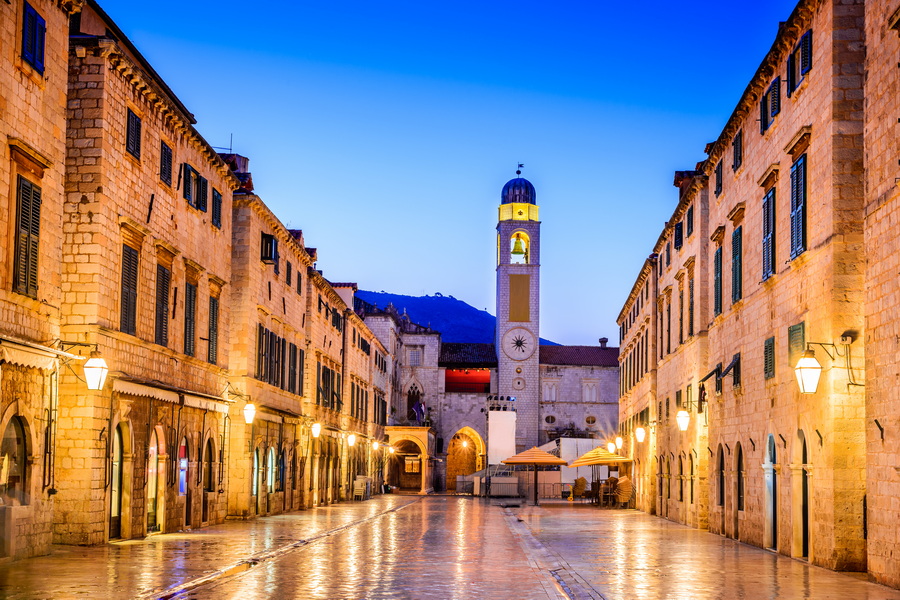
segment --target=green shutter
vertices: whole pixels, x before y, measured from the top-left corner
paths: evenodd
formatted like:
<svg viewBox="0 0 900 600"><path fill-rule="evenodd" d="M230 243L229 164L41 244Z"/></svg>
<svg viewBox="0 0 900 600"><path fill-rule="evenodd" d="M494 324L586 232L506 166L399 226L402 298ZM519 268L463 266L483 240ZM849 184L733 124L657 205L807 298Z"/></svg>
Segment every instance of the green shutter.
<svg viewBox="0 0 900 600"><path fill-rule="evenodd" d="M742 297L742 228L738 227L733 231L732 238L732 303L739 301Z"/></svg>
<svg viewBox="0 0 900 600"><path fill-rule="evenodd" d="M138 250L123 244L122 265L120 324L120 330L125 333L136 335L136 309L139 256Z"/></svg>
<svg viewBox="0 0 900 600"><path fill-rule="evenodd" d="M196 321L196 306L197 288L196 284L186 283L184 334L184 354L191 356L195 356L196 334L195 336L196 329L195 325Z"/></svg>
<svg viewBox="0 0 900 600"><path fill-rule="evenodd" d="M207 359L210 364L217 364L218 337L219 305L219 299L211 296L209 299L209 311L208 354Z"/></svg>
<svg viewBox="0 0 900 600"><path fill-rule="evenodd" d="M789 361L789 365L793 368L806 349L805 330L805 322L799 323L788 327Z"/></svg>
<svg viewBox="0 0 900 600"><path fill-rule="evenodd" d="M764 375L765 379L772 379L775 375L775 337L771 337L766 339L764 345Z"/></svg>

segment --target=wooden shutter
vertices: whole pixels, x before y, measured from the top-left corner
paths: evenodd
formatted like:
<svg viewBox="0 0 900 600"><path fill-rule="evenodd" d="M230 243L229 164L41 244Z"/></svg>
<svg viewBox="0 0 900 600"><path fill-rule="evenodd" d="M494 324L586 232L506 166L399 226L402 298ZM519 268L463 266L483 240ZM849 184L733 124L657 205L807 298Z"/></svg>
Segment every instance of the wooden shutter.
<svg viewBox="0 0 900 600"><path fill-rule="evenodd" d="M763 269L762 276L763 280L767 279L774 274L775 254L775 197L776 193L773 187L764 196L762 209L763 215L762 256Z"/></svg>
<svg viewBox="0 0 900 600"><path fill-rule="evenodd" d="M690 277L688 285L689 289L688 318L688 337L693 336L694 332L694 278Z"/></svg>
<svg viewBox="0 0 900 600"><path fill-rule="evenodd" d="M40 73L44 72L45 41L46 33L46 24L44 19L37 13L35 9L26 2L24 5L22 39L22 58Z"/></svg>
<svg viewBox="0 0 900 600"><path fill-rule="evenodd" d="M683 222L679 222L675 224L674 233L674 245L676 249L680 249L683 245Z"/></svg>
<svg viewBox="0 0 900 600"><path fill-rule="evenodd" d="M771 85L769 89L769 94L770 114L773 119L780 111L780 77L776 77Z"/></svg>
<svg viewBox="0 0 900 600"><path fill-rule="evenodd" d="M196 310L197 288L196 284L186 283L185 304L184 339L184 354L191 356L195 356L196 336Z"/></svg>
<svg viewBox="0 0 900 600"><path fill-rule="evenodd" d="M266 332L265 328L260 324L258 324L257 331L257 345L256 368L256 378L263 381L265 370L266 342L267 342L265 334Z"/></svg>
<svg viewBox="0 0 900 600"><path fill-rule="evenodd" d="M160 151L160 179L170 187L172 183L172 175L173 159L172 150L165 142L161 142Z"/></svg>
<svg viewBox="0 0 900 600"><path fill-rule="evenodd" d="M805 322L799 323L788 327L789 361L789 365L793 368L805 350L806 349L805 334Z"/></svg>
<svg viewBox="0 0 900 600"><path fill-rule="evenodd" d="M788 55L786 67L786 80L787 96L790 97L793 91L796 89L797 85L796 68L797 68L796 59L797 50Z"/></svg>
<svg viewBox="0 0 900 600"><path fill-rule="evenodd" d="M292 286L292 272L293 270L291 262L287 261L286 263L286 267L285 286ZM354 332L355 334L355 329Z"/></svg>
<svg viewBox="0 0 900 600"><path fill-rule="evenodd" d="M121 305L120 330L125 333L136 335L136 309L139 254L137 250L124 243L122 258Z"/></svg>
<svg viewBox="0 0 900 600"><path fill-rule="evenodd" d="M162 265L157 264L156 302L155 339L157 344L166 346L168 342L169 297L170 279L170 271Z"/></svg>
<svg viewBox="0 0 900 600"><path fill-rule="evenodd" d="M287 390L291 393L296 393L297 358L297 347L295 344L291 343L289 347L288 358L288 381Z"/></svg>
<svg viewBox="0 0 900 600"><path fill-rule="evenodd" d="M738 302L742 297L742 227L736 227L732 234L732 302Z"/></svg>
<svg viewBox="0 0 900 600"><path fill-rule="evenodd" d="M214 188L212 194L212 223L216 228L221 228L222 222L222 196L220 192Z"/></svg>
<svg viewBox="0 0 900 600"><path fill-rule="evenodd" d="M723 181L722 183L723 175L722 163L720 160L715 167L715 190L714 192L716 196L720 195L722 191L723 187Z"/></svg>
<svg viewBox="0 0 900 600"><path fill-rule="evenodd" d="M183 165L183 198L191 205L193 205L194 191L194 171L192 167L185 162Z"/></svg>
<svg viewBox="0 0 900 600"><path fill-rule="evenodd" d="M141 155L141 119L129 108L127 112L126 151L139 160Z"/></svg>
<svg viewBox="0 0 900 600"><path fill-rule="evenodd" d="M304 383L305 361L305 351L301 349L298 349L298 356L297 379L298 379L297 386L297 394L302 396L304 393Z"/></svg>
<svg viewBox="0 0 900 600"><path fill-rule="evenodd" d="M208 180L204 177L197 175L197 184L195 204L197 209L203 212L207 212L208 200Z"/></svg>
<svg viewBox="0 0 900 600"><path fill-rule="evenodd" d="M217 364L218 343L219 298L211 296L209 299L209 312L208 353L207 361L212 364Z"/></svg>
<svg viewBox="0 0 900 600"><path fill-rule="evenodd" d="M800 74L804 75L811 70L812 64L812 31L808 30L802 37L800 43Z"/></svg>
<svg viewBox="0 0 900 600"><path fill-rule="evenodd" d="M806 155L802 155L794 163L791 168L791 212L790 216L791 226L791 260L805 251L806 239Z"/></svg>
<svg viewBox="0 0 900 600"><path fill-rule="evenodd" d="M775 337L771 337L766 339L764 345L764 375L765 379L772 379L775 375Z"/></svg>
<svg viewBox="0 0 900 600"><path fill-rule="evenodd" d="M41 202L41 188L18 175L18 188L16 241L14 290L19 293L27 295L33 298L37 297L39 278L39 245Z"/></svg>
<svg viewBox="0 0 900 600"><path fill-rule="evenodd" d="M694 210L692 204L687 210L686 217L686 236L689 237L693 234L693 224Z"/></svg>
<svg viewBox="0 0 900 600"><path fill-rule="evenodd" d="M740 168L742 161L742 131L738 131L735 136L732 143L733 149L733 163L732 167L735 171Z"/></svg>
<svg viewBox="0 0 900 600"><path fill-rule="evenodd" d="M761 97L759 104L759 110L760 114L759 118L760 134L764 133L768 127L769 117L767 108L768 102L767 103L768 96L768 92Z"/></svg>
<svg viewBox="0 0 900 600"><path fill-rule="evenodd" d="M714 256L714 314L718 315L722 313L722 249L720 245L716 250Z"/></svg>

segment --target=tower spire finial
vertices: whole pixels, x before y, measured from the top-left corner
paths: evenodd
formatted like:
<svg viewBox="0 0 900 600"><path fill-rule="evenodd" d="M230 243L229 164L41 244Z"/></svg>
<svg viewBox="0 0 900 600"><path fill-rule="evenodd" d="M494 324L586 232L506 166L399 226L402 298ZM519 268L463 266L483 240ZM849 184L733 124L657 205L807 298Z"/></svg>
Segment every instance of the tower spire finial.
<svg viewBox="0 0 900 600"><path fill-rule="evenodd" d="M524 164L522 163L517 163L517 167L516 176L521 175L521 170L524 166Z"/></svg>

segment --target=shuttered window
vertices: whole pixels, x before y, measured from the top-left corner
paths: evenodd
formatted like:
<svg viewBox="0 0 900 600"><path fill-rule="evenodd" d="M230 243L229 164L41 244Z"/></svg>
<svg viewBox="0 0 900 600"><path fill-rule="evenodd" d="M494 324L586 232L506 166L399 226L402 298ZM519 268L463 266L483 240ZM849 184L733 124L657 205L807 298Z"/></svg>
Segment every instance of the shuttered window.
<svg viewBox="0 0 900 600"><path fill-rule="evenodd" d="M155 342L160 345L166 346L168 342L169 298L170 284L171 274L168 268L162 265L157 265L156 300L155 331Z"/></svg>
<svg viewBox="0 0 900 600"><path fill-rule="evenodd" d="M287 392L296 393L297 383L297 346L292 343L289 345L288 360L289 365L288 368L288 379Z"/></svg>
<svg viewBox="0 0 900 600"><path fill-rule="evenodd" d="M183 181L183 198L187 201L189 205L193 205L194 199L195 172L193 168L185 162L182 167Z"/></svg>
<svg viewBox="0 0 900 600"><path fill-rule="evenodd" d="M140 117L128 108L127 113L126 148L126 151L137 159L141 158L141 121Z"/></svg>
<svg viewBox="0 0 900 600"><path fill-rule="evenodd" d="M791 168L791 201L790 224L791 229L790 242L790 258L794 259L806 250L806 208L807 190L806 183L806 155L804 154L795 161Z"/></svg>
<svg viewBox="0 0 900 600"><path fill-rule="evenodd" d="M770 337L764 341L764 375L765 379L772 379L775 375L775 337Z"/></svg>
<svg viewBox="0 0 900 600"><path fill-rule="evenodd" d="M24 61L30 65L37 71L43 75L44 69L46 27L46 22L29 3L24 2L22 41L22 57Z"/></svg>
<svg viewBox="0 0 900 600"><path fill-rule="evenodd" d="M172 186L173 166L173 158L172 149L164 142L160 142L160 180L167 185Z"/></svg>
<svg viewBox="0 0 900 600"><path fill-rule="evenodd" d="M803 35L798 43L787 59L787 93L789 97L799 86L803 79L806 73L810 72L812 65L812 31L810 30Z"/></svg>
<svg viewBox="0 0 900 600"><path fill-rule="evenodd" d="M209 311L208 352L207 360L211 364L216 364L218 357L218 344L219 322L219 298L211 296L209 299Z"/></svg>
<svg viewBox="0 0 900 600"><path fill-rule="evenodd" d="M679 250L683 245L683 222L679 222L675 224L674 231L674 247Z"/></svg>
<svg viewBox="0 0 900 600"><path fill-rule="evenodd" d="M765 132L772 124L776 116L780 111L781 104L780 99L780 88L781 82L780 77L776 77L766 92L760 100L760 129L761 133Z"/></svg>
<svg viewBox="0 0 900 600"><path fill-rule="evenodd" d="M291 262L286 262L286 266L285 285L290 286L292 285L292 272L293 270Z"/></svg>
<svg viewBox="0 0 900 600"><path fill-rule="evenodd" d="M714 256L714 315L718 315L722 313L722 249L720 245L716 250Z"/></svg>
<svg viewBox="0 0 900 600"><path fill-rule="evenodd" d="M742 131L738 131L735 136L732 142L733 159L732 170L737 171L742 165L743 154Z"/></svg>
<svg viewBox="0 0 900 600"><path fill-rule="evenodd" d="M686 225L686 236L689 237L692 235L694 227L694 208L692 204L687 210L685 219Z"/></svg>
<svg viewBox="0 0 900 600"><path fill-rule="evenodd" d="M188 164L184 163L182 168L183 174L183 198L187 200L189 205L203 212L207 212L209 188L208 180L200 175L198 171Z"/></svg>
<svg viewBox="0 0 900 600"><path fill-rule="evenodd" d="M196 311L197 289L196 284L186 283L185 304L184 333L184 353L189 356L194 356L196 349Z"/></svg>
<svg viewBox="0 0 900 600"><path fill-rule="evenodd" d="M742 297L742 227L736 227L732 234L732 303L739 301Z"/></svg>
<svg viewBox="0 0 900 600"><path fill-rule="evenodd" d="M126 244L123 244L122 265L120 331L124 332L135 336L136 330L137 285L138 279L139 251Z"/></svg>
<svg viewBox="0 0 900 600"><path fill-rule="evenodd" d="M212 225L220 229L222 225L222 196L220 192L214 188L212 194Z"/></svg>
<svg viewBox="0 0 900 600"><path fill-rule="evenodd" d="M688 285L689 290L688 311L688 329L687 333L688 337L693 336L694 332L694 278L690 277Z"/></svg>
<svg viewBox="0 0 900 600"><path fill-rule="evenodd" d="M801 357L806 348L805 335L805 323L801 322L797 324L789 326L788 331L788 339L789 365L793 368Z"/></svg>
<svg viewBox="0 0 900 600"><path fill-rule="evenodd" d="M715 182L714 193L717 197L722 193L723 185L723 174L722 163L720 160L715 167Z"/></svg>
<svg viewBox="0 0 900 600"><path fill-rule="evenodd" d="M39 244L42 196L41 188L18 175L17 205L16 246L13 287L14 291L37 299L39 279Z"/></svg>
<svg viewBox="0 0 900 600"><path fill-rule="evenodd" d="M775 205L776 193L775 188L771 188L764 197L762 208L763 217L762 240L762 279L765 280L775 274Z"/></svg>

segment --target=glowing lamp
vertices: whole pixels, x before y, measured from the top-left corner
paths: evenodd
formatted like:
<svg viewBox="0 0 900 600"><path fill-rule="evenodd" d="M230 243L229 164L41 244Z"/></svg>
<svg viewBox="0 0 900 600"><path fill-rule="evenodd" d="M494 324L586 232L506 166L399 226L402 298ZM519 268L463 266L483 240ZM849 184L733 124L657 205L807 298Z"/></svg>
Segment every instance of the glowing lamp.
<svg viewBox="0 0 900 600"><path fill-rule="evenodd" d="M373 450L376 451L379 449L380 445L378 441L376 439L372 444Z"/></svg>
<svg viewBox="0 0 900 600"><path fill-rule="evenodd" d="M246 424L252 424L255 418L256 408L254 404L249 402L245 404L243 410L243 414Z"/></svg>
<svg viewBox="0 0 900 600"><path fill-rule="evenodd" d="M614 442L610 442L607 444L607 448L608 452L614 454L616 451L616 446Z"/></svg>
<svg viewBox="0 0 900 600"><path fill-rule="evenodd" d="M395 448L393 447L389 447L389 450L390 454L394 454L395 452Z"/></svg>
<svg viewBox="0 0 900 600"><path fill-rule="evenodd" d="M681 431L686 431L688 427L690 421L690 417L689 413L685 410L679 410L676 415L676 421L678 426Z"/></svg>
<svg viewBox="0 0 900 600"><path fill-rule="evenodd" d="M622 437L621 436L617 436L615 440L615 445L617 450L619 450L622 448L624 441Z"/></svg>
<svg viewBox="0 0 900 600"><path fill-rule="evenodd" d="M635 430L635 438L638 443L643 443L646 435L646 431L644 427L637 427Z"/></svg>
<svg viewBox="0 0 900 600"><path fill-rule="evenodd" d="M822 368L815 356L814 351L810 348L805 351L795 367L795 372L801 393L807 394L811 394L816 392L821 373Z"/></svg>
<svg viewBox="0 0 900 600"><path fill-rule="evenodd" d="M463 448L467 448L468 446L468 442L467 440L463 440L462 442L462 446Z"/></svg>
<svg viewBox="0 0 900 600"><path fill-rule="evenodd" d="M351 447L355 446L356 440L356 435L351 433L348 437L347 440L349 446Z"/></svg>
<svg viewBox="0 0 900 600"><path fill-rule="evenodd" d="M102 390L109 370L106 362L102 357L100 352L96 350L91 352L91 356L85 363L83 368L86 384L89 390Z"/></svg>
<svg viewBox="0 0 900 600"><path fill-rule="evenodd" d="M311 427L311 432L314 438L318 438L320 435L321 431L321 427L322 427L320 423L314 423Z"/></svg>

